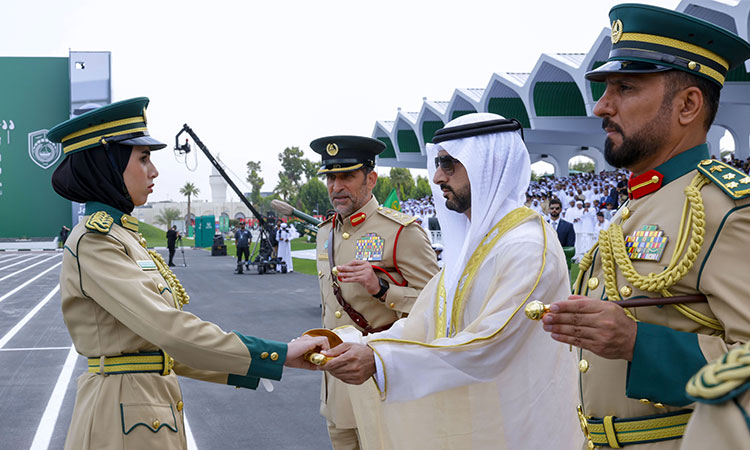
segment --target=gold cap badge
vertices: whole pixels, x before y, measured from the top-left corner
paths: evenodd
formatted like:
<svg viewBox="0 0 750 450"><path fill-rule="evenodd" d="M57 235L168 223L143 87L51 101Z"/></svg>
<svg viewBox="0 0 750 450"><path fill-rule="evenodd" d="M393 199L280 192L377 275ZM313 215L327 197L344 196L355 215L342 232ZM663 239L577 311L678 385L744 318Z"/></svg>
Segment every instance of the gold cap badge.
<svg viewBox="0 0 750 450"><path fill-rule="evenodd" d="M147 119L146 112L146 108L144 107L142 112L143 122L144 120L144 125L147 125Z"/></svg>
<svg viewBox="0 0 750 450"><path fill-rule="evenodd" d="M334 156L338 153L339 149L336 143L329 143L326 147L326 151L328 155L333 156Z"/></svg>
<svg viewBox="0 0 750 450"><path fill-rule="evenodd" d="M612 44L616 44L621 39L623 32L623 25L622 20L618 19L613 21L611 29L611 40Z"/></svg>

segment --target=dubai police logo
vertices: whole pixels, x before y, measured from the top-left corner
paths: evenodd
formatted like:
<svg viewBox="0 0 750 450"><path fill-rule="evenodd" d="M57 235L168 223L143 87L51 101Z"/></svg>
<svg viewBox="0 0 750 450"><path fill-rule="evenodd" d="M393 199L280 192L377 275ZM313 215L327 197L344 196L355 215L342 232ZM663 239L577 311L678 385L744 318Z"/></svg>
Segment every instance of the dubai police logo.
<svg viewBox="0 0 750 450"><path fill-rule="evenodd" d="M36 164L43 169L47 169L54 165L59 159L62 153L60 144L53 143L47 139L47 130L45 129L29 133L28 136L28 150L31 160Z"/></svg>
<svg viewBox="0 0 750 450"><path fill-rule="evenodd" d="M613 21L611 29L611 41L613 45L620 41L623 33L623 25L622 20L618 19Z"/></svg>
<svg viewBox="0 0 750 450"><path fill-rule="evenodd" d="M335 156L337 155L339 151L339 147L334 143L329 143L326 147L326 151L329 156Z"/></svg>

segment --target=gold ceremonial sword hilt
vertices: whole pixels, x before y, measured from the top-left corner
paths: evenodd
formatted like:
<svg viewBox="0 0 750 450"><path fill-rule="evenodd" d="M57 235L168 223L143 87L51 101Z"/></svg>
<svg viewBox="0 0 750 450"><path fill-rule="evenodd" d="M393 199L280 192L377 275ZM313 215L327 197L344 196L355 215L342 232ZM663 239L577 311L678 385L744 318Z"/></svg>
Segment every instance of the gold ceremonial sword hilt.
<svg viewBox="0 0 750 450"><path fill-rule="evenodd" d="M638 298L618 301L614 301L615 304L623 308L666 305L673 304L700 303L707 302L706 296L702 294L668 297L644 298ZM541 320L544 315L549 311L549 305L545 305L540 301L530 301L525 308L525 313L528 318L532 320Z"/></svg>
<svg viewBox="0 0 750 450"><path fill-rule="evenodd" d="M333 348L343 343L340 337L332 331L328 329L324 329L312 329L307 331L302 335L317 336L322 336L328 339L330 347ZM314 351L309 351L304 356L305 360L315 365L320 366L324 365L333 358Z"/></svg>

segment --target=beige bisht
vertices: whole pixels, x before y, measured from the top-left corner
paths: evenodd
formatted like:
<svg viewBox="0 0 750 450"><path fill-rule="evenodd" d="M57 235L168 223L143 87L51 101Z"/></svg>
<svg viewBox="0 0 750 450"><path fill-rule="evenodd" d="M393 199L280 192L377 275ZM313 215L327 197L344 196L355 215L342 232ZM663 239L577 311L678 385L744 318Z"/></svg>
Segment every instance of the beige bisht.
<svg viewBox="0 0 750 450"><path fill-rule="evenodd" d="M563 254L554 231L536 213L522 206L530 171L528 155L518 133L506 132L460 139L428 147L430 161L441 149L465 164L471 185L472 218L447 210L437 188L435 203L444 236L466 236L465 242L446 242L446 267L425 286L408 318L398 321L390 330L363 338L352 326L337 330L345 340L367 343L376 353L377 378L359 386L349 386L363 449L580 449L582 439L575 412L577 402L576 359L566 346L550 340L539 323L526 319L522 308L528 300L556 301L569 296L569 281ZM450 122L447 126L499 119L491 114L471 114Z"/></svg>

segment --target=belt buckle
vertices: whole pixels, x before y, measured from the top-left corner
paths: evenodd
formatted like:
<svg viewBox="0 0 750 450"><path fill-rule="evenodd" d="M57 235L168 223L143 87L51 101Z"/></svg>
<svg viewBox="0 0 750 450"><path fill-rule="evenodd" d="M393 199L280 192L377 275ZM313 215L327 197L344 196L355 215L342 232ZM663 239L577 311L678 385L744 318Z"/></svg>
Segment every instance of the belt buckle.
<svg viewBox="0 0 750 450"><path fill-rule="evenodd" d="M577 407L577 413L581 429L587 441L587 447L589 450L594 449L595 446L592 440L588 427L587 418L583 412L582 405L579 404Z"/></svg>

